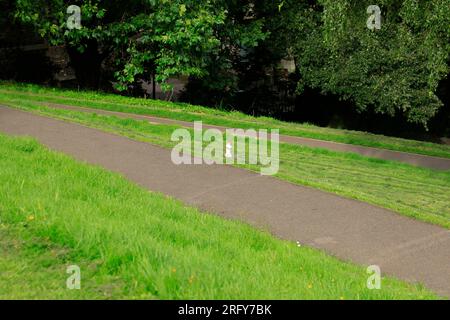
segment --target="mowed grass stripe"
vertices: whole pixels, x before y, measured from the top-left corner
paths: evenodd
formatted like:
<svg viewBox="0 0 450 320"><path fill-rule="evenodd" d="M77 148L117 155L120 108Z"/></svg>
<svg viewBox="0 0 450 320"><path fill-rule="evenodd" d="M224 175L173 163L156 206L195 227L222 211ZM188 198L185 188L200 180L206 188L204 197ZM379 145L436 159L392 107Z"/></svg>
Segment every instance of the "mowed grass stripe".
<svg viewBox="0 0 450 320"><path fill-rule="evenodd" d="M34 85L14 84L3 82L0 86L0 92L14 96L30 99L35 101L65 104L115 111L126 112L144 115L150 115L186 121L203 120L207 124L229 127L252 128L279 128L282 134L352 144L427 155L450 158L450 146L378 135L362 132L319 127L307 124L289 123L265 117L254 117L231 111L225 111L186 104L125 97L115 95L92 92L81 92L47 88Z"/></svg>

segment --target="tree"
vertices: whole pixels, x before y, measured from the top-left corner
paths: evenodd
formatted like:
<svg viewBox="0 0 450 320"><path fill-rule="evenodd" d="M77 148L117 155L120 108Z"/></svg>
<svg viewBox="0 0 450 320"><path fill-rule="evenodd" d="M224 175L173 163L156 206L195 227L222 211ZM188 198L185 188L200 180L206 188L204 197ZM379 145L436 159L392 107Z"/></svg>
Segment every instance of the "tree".
<svg viewBox="0 0 450 320"><path fill-rule="evenodd" d="M217 28L217 36L221 44L217 55L208 63L206 76L200 78L192 77L185 97L188 101L196 103L219 106L226 104L233 104L236 93L242 89L241 84L246 75L251 74L254 70L250 68L248 62L252 54L261 50L261 46L269 34L269 31L265 29L265 16L260 14L260 4L261 0L223 0L222 4L227 13L224 23Z"/></svg>
<svg viewBox="0 0 450 320"><path fill-rule="evenodd" d="M78 5L81 9L81 28L69 30L67 24L69 2L60 0L16 0L17 8L16 17L25 23L33 25L38 32L53 45L67 45L74 61L93 61L94 65L87 69L92 73L106 62L114 74L117 89L126 90L140 79L147 80L153 75L159 83L165 84L170 77L183 75L201 77L207 73L207 67L216 58L222 44L217 34L227 17L225 2L217 0L167 0L127 1L125 6L123 1L111 0L105 1L97 0L71 1L70 5Z"/></svg>
<svg viewBox="0 0 450 320"><path fill-rule="evenodd" d="M428 1L410 0L379 0L375 1L347 0L322 0L314 1L284 0L279 15L274 18L283 28L284 47L289 47L293 49L301 77L297 87L300 94L305 86L320 89L324 93L338 94L342 99L353 100L360 111L372 108L377 112L391 115L402 113L410 122L426 124L442 105L436 93L439 82L449 74L450 32L450 0L432 0ZM369 30L366 23L368 18L367 7L375 3L381 8L382 21L381 30Z"/></svg>

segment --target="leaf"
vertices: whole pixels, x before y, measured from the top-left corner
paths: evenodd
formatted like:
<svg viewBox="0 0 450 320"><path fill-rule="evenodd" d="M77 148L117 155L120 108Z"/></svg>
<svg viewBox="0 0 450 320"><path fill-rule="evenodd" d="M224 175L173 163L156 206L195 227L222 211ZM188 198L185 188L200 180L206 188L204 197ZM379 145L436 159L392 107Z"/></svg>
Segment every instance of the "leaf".
<svg viewBox="0 0 450 320"><path fill-rule="evenodd" d="M187 10L186 6L187 5L184 4L180 5L180 7L179 12L180 16L184 16Z"/></svg>

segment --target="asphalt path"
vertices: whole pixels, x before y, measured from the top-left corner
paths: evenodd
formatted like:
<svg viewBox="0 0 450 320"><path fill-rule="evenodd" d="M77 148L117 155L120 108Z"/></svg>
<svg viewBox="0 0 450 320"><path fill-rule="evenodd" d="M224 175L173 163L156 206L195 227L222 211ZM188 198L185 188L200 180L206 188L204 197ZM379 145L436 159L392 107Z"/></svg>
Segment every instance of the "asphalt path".
<svg viewBox="0 0 450 320"><path fill-rule="evenodd" d="M383 274L409 281L422 283L439 294L450 297L450 231L440 227L418 221L369 204L348 199L307 187L300 186L227 165L173 165L170 150L80 125L5 107L0 107L0 132L12 135L33 137L51 149L67 154L81 161L101 166L109 170L120 173L130 180L150 190L160 192L181 200L185 203L230 219L237 219L266 230L280 238L299 242L303 245L321 249L338 258L366 266L379 265Z"/></svg>

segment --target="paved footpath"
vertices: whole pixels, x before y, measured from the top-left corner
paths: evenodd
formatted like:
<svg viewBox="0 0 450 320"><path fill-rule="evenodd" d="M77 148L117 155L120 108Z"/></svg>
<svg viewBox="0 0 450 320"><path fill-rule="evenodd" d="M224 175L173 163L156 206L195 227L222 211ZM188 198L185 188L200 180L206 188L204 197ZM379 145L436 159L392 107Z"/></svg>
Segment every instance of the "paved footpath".
<svg viewBox="0 0 450 320"><path fill-rule="evenodd" d="M364 265L379 265L383 273L414 282L418 281L440 294L450 297L450 231L439 227L417 221L365 203L351 200L310 188L295 185L270 177L265 177L249 171L228 166L176 166L171 163L169 150L79 125L0 106L0 131L7 134L32 136L52 149L68 154L79 160L98 165L121 174L145 188L172 196L198 208L212 212L227 218L238 219L269 231L278 237L321 249L341 259Z"/></svg>
<svg viewBox="0 0 450 320"><path fill-rule="evenodd" d="M280 142L307 146L317 148L321 148L335 151L356 153L364 156L382 159L402 162L418 166L439 170L450 170L450 159L397 151L334 142L293 136L280 135ZM193 127L193 123L189 122L165 118L112 111L65 105L49 103L43 103L45 106L62 109L116 116L123 118L129 118L148 121L157 124L163 124L180 125L186 127ZM219 126L203 124L203 129L215 128L224 132L227 128Z"/></svg>

